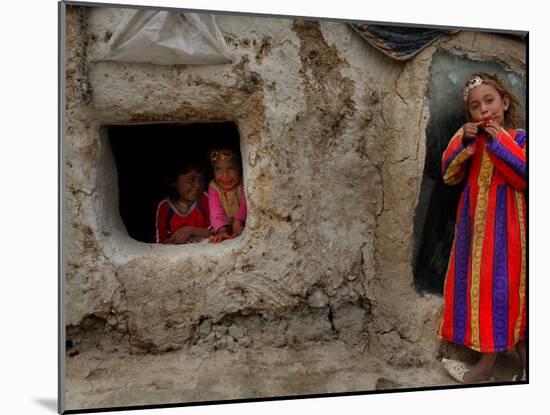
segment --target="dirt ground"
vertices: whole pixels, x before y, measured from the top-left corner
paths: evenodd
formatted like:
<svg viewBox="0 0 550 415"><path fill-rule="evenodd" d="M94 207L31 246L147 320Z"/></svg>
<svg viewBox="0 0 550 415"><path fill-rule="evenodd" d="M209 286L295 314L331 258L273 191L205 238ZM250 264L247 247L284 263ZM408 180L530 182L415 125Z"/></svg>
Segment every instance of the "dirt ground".
<svg viewBox="0 0 550 415"><path fill-rule="evenodd" d="M194 402L303 395L392 389L458 385L446 373L437 360L427 366L406 368L391 366L368 354L350 350L344 343L338 341L298 351L287 348L242 349L236 352L221 350L206 352L200 347L160 354L149 354L135 355L120 352L107 354L96 350L89 350L67 359L67 380L66 395L67 409L97 408ZM510 380L517 369L517 359L511 355L499 356L493 375L496 382L505 382Z"/></svg>

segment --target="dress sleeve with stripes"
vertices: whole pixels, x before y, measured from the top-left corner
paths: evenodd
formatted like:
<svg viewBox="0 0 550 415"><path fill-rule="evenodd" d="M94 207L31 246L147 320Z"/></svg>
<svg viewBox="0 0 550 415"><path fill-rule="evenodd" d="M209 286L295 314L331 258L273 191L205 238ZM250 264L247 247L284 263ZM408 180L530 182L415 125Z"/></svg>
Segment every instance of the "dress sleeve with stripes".
<svg viewBox="0 0 550 415"><path fill-rule="evenodd" d="M488 139L486 143L486 148L490 157L498 171L503 174L509 184L516 189L524 191L526 187L526 134L524 130L517 130L511 134L502 130L495 139Z"/></svg>
<svg viewBox="0 0 550 415"><path fill-rule="evenodd" d="M462 141L463 135L463 130L461 127L454 135L451 139L446 149L443 154L442 161L442 174L445 184L450 185L454 185L460 183L466 175L466 162L474 152L475 148L475 143L472 142L465 146Z"/></svg>

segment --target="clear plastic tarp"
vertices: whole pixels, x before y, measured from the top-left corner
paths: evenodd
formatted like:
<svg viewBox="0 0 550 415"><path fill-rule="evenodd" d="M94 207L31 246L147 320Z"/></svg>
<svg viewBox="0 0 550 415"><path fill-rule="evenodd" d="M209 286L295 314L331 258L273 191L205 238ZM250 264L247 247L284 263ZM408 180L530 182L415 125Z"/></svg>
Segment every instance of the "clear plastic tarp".
<svg viewBox="0 0 550 415"><path fill-rule="evenodd" d="M234 57L228 47L222 34L215 21L215 17L209 14L185 13L170 11L138 10L129 15L116 29L107 46L107 50L101 60L125 62L147 62L160 65L187 64L219 64L232 62Z"/></svg>

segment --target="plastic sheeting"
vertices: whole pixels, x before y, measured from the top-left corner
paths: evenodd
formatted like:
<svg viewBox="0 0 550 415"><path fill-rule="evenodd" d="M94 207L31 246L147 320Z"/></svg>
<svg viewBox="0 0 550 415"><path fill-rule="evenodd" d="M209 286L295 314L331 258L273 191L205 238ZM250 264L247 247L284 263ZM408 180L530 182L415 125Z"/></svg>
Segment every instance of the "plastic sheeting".
<svg viewBox="0 0 550 415"><path fill-rule="evenodd" d="M459 31L446 30L428 29L409 27L386 26L367 24L350 24L365 40L391 58L402 61L410 59L442 35L457 33Z"/></svg>
<svg viewBox="0 0 550 415"><path fill-rule="evenodd" d="M107 51L101 60L125 62L146 62L161 65L186 64L216 64L229 63L233 61L233 55L227 46L224 38L216 23L213 15L193 13L183 13L170 11L138 10L131 14L118 26L109 42Z"/></svg>

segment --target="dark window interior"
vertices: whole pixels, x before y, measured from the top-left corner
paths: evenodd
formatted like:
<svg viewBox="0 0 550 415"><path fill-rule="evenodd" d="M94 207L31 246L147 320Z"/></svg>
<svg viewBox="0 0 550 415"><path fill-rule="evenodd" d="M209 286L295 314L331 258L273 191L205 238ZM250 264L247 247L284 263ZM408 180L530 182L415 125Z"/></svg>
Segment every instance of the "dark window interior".
<svg viewBox="0 0 550 415"><path fill-rule="evenodd" d="M463 111L463 99L462 92L464 84L473 72L483 72L495 74L507 84L524 108L525 98L525 80L517 74L506 70L500 65L494 62L480 62L445 53L439 53L434 56L431 71L431 79L428 94L430 109L430 118L426 131L426 156L420 196L414 220L415 241L413 259L413 267L414 281L417 291L442 294L454 233L456 211L463 185L448 186L443 183L441 172L441 160L443 152L452 136L465 122Z"/></svg>
<svg viewBox="0 0 550 415"><path fill-rule="evenodd" d="M113 151L118 175L119 199L119 211L123 222L129 235L136 240L150 243L155 241L155 224L157 204L168 195L169 179L174 167L183 159L190 159L204 161L206 168L205 187L212 178L212 171L207 159L208 150L214 145L227 145L240 152L240 142L237 126L231 122L222 123L162 124L108 126L108 138Z"/></svg>

